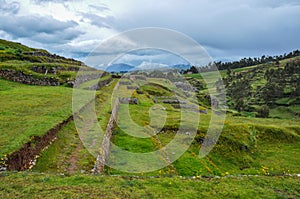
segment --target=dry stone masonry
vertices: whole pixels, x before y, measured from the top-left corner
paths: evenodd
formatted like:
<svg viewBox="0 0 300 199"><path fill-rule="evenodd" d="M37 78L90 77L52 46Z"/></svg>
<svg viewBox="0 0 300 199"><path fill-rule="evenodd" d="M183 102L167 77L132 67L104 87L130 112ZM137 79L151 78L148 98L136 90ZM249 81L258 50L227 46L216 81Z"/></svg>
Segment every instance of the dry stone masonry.
<svg viewBox="0 0 300 199"><path fill-rule="evenodd" d="M94 172L95 174L100 173L104 170L105 166L105 164L109 156L110 152L110 142L112 135L114 129L116 125L117 117L118 112L120 103L119 99L116 99L113 107L111 116L107 125L106 131L102 142L102 146L101 147L94 166Z"/></svg>
<svg viewBox="0 0 300 199"><path fill-rule="evenodd" d="M24 73L20 71L10 70L0 70L0 77L1 77L6 80L12 81L24 84L36 85L45 86L59 86L60 84L59 79L55 78L47 77L41 78L41 79L33 77L32 75L24 74Z"/></svg>

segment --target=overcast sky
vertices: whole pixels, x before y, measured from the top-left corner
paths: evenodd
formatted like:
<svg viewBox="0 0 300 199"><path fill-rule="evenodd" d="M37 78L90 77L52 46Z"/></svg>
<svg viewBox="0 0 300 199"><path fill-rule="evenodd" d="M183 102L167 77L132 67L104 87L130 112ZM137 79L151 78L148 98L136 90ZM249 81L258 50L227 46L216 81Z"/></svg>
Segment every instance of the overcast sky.
<svg viewBox="0 0 300 199"><path fill-rule="evenodd" d="M300 0L173 0L165 0L161 1L155 0L89 0L83 1L71 0L67 1L61 0L26 0L20 1L0 0L0 38L21 42L27 45L40 48L44 48L51 52L83 60L88 53L99 45L101 41L121 32L134 28L151 27L159 27L173 29L183 33L192 38L205 48L214 60L235 60L247 56L275 55L294 50L300 48Z"/></svg>

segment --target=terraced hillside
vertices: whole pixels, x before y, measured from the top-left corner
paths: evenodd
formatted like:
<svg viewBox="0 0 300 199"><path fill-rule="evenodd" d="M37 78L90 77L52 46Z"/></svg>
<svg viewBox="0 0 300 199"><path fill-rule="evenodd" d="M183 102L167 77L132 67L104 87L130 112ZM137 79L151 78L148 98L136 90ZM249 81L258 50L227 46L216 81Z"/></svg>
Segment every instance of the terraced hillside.
<svg viewBox="0 0 300 199"><path fill-rule="evenodd" d="M224 122L220 118L216 122L224 123L224 128L212 151L203 158L199 158L199 151L203 145L213 115L223 112L224 108L211 107L212 99L200 74L185 75L185 79L195 88L190 89L183 83L177 81L177 75L173 76L175 83L168 81L164 75L171 75L166 73L159 77L127 74L120 79L112 77L102 71L89 70L86 74L81 73L74 89L61 85L74 80L77 69L89 69L73 60L51 55L42 50L33 49L14 43L1 41L3 57L0 71L15 71L44 81L48 76L52 66L66 65L66 71L56 67L53 78L60 78L60 86L25 85L29 82L16 83L0 77L0 194L0 198L29 197L33 194L38 197L80 197L135 198L146 197L150 198L179 197L195 198L200 196L207 197L244 197L299 198L300 127L298 114L288 115L280 108L289 109L297 113L298 101L297 84L299 72L297 58L281 61L278 66L267 64L229 71L220 71L231 93L228 98L229 109ZM259 111L250 109L236 110L236 95L246 90L236 89L242 80L250 84L249 96L245 98L249 107L268 105L270 113L268 118L257 118ZM268 88L268 82L275 84L284 83L283 95L275 99L269 104L255 94L259 89ZM109 152L103 154L102 147L105 139L99 137L96 126L100 127L105 133L114 113L112 109L116 100L118 104L116 123L112 128L111 146L105 149ZM72 101L75 89L82 98L84 106L75 107L76 116L82 123L73 122ZM98 157L106 154L105 161L115 167L105 166L98 177L93 175L97 164ZM137 158L136 154L145 154L157 150L156 163L152 158L148 159ZM284 82L273 81L280 74L287 77L292 67L293 74ZM204 74L209 84L215 84L213 74L208 72ZM47 70L42 73L35 72L31 66ZM60 75L68 71L72 75L65 79ZM88 134L80 134L79 128L84 128ZM152 163L162 167L158 169L151 169ZM124 159L126 152L135 154ZM96 120L89 120L94 111ZM95 94L92 99L85 100L91 94ZM67 69L74 66L78 68L73 71ZM211 92L217 93L219 89L215 89ZM22 52L18 56L18 48ZM171 143L172 148L166 148ZM22 172L13 171L27 170Z"/></svg>
<svg viewBox="0 0 300 199"><path fill-rule="evenodd" d="M227 94L227 104L232 111L245 116L260 117L267 117L288 119L299 118L299 102L300 92L299 94L300 82L300 56L286 59L276 62L271 62L247 67L219 71L223 78ZM188 78L192 85L200 87L200 91L198 97L202 101L204 101L205 97L208 93L206 89L201 89L205 84L201 74L190 74L185 76ZM208 76L213 73L207 71ZM216 82L217 88L220 82Z"/></svg>
<svg viewBox="0 0 300 199"><path fill-rule="evenodd" d="M94 69L86 66L85 64L79 61L49 53L48 51L41 49L36 49L25 46L19 43L12 42L0 39L0 77L9 80L27 84L38 85L48 85L55 86L63 84L71 86L73 85L73 82L76 76L77 71L81 70L85 70L94 71Z"/></svg>

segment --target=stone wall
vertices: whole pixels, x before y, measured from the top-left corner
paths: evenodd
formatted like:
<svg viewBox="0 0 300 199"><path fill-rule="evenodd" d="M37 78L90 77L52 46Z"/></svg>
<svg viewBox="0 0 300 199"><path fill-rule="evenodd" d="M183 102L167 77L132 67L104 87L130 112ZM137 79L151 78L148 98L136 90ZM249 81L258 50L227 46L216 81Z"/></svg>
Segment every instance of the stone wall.
<svg viewBox="0 0 300 199"><path fill-rule="evenodd" d="M102 88L104 86L108 84L112 81L112 77L109 77L111 78L101 81L100 81L96 84L88 88L90 90L98 90Z"/></svg>
<svg viewBox="0 0 300 199"><path fill-rule="evenodd" d="M59 80L55 78L44 78L40 79L36 78L31 75L24 74L24 73L20 71L10 70L0 70L0 77L1 77L6 80L12 81L24 84L36 85L45 86L59 86L60 84Z"/></svg>
<svg viewBox="0 0 300 199"><path fill-rule="evenodd" d="M79 87L82 83L90 81L96 79L100 79L100 78L105 76L109 74L109 73L100 71L96 72L98 71L90 71L93 73L90 73L87 71L82 74L78 75L77 76L74 82L73 83L74 87Z"/></svg>
<svg viewBox="0 0 300 199"><path fill-rule="evenodd" d="M103 139L101 148L97 157L96 162L94 168L94 172L95 174L103 172L104 168L105 168L105 164L109 156L110 152L110 142L114 128L115 128L117 120L117 116L119 108L120 103L119 99L116 99L113 107L111 116L107 125L106 131Z"/></svg>
<svg viewBox="0 0 300 199"><path fill-rule="evenodd" d="M121 98L120 96L119 101L119 103L126 104L136 104L137 106L138 102L138 99L136 98Z"/></svg>

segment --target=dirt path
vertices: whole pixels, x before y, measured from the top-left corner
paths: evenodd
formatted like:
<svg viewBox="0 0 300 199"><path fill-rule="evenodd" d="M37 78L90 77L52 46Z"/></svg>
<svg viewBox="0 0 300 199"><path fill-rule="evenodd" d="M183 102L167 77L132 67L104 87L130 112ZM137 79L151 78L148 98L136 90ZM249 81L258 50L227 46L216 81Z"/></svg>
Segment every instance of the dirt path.
<svg viewBox="0 0 300 199"><path fill-rule="evenodd" d="M83 146L81 142L82 141L79 141L77 146L75 150L74 150L70 156L69 160L67 161L71 164L70 165L68 168L68 172L72 174L76 173L77 171L78 173L78 163L77 165L79 158L79 153Z"/></svg>

